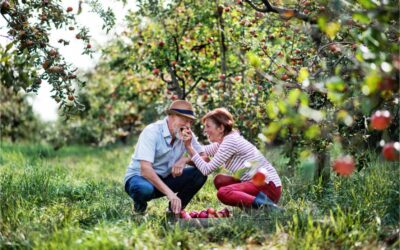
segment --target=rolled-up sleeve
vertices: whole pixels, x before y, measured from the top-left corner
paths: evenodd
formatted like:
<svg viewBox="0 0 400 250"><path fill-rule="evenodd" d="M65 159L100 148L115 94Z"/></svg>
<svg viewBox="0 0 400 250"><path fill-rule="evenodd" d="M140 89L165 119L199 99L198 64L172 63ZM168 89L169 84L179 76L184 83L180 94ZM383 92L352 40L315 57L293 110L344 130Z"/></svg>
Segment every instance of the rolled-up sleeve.
<svg viewBox="0 0 400 250"><path fill-rule="evenodd" d="M149 162L154 163L156 147L156 142L157 138L156 137L157 133L155 133L151 127L146 127L141 133L138 140L133 157L133 159L138 160L144 160Z"/></svg>

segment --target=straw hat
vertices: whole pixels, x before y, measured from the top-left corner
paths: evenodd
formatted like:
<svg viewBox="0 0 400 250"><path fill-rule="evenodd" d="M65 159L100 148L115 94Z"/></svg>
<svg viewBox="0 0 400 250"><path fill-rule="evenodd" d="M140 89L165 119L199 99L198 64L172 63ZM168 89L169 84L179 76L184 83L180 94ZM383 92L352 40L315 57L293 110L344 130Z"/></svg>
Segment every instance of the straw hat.
<svg viewBox="0 0 400 250"><path fill-rule="evenodd" d="M190 119L195 120L195 116L193 108L191 103L187 101L183 100L176 100L170 105L169 109L165 110L168 115L179 115Z"/></svg>

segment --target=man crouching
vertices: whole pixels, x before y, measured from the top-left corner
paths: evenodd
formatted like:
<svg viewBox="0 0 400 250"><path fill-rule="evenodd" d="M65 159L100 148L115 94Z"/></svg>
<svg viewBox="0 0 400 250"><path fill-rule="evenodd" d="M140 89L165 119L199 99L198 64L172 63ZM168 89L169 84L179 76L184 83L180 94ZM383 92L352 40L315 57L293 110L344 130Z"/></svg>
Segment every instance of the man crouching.
<svg viewBox="0 0 400 250"><path fill-rule="evenodd" d="M169 211L177 214L186 207L193 197L203 186L207 179L198 169L194 167L184 168L189 159L183 156L186 150L182 137L182 130L186 128L190 128L195 118L192 105L188 102L183 100L177 100L171 104L167 112L167 117L154 123L150 124L141 132L124 179L125 183L125 190L133 200L135 213L144 213L150 200L161 197L165 195L169 201ZM205 156L204 151L196 139L191 142L193 147L200 155Z"/></svg>

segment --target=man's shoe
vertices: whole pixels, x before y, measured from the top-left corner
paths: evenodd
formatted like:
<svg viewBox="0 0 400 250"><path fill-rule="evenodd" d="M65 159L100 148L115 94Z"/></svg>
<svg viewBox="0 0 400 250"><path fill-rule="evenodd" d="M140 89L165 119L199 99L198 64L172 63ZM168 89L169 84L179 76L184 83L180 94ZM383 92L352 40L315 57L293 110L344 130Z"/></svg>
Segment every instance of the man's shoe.
<svg viewBox="0 0 400 250"><path fill-rule="evenodd" d="M132 206L131 211L133 216L144 216L146 215L146 211L145 210L143 211L138 211L137 208L136 210L134 205L132 202Z"/></svg>

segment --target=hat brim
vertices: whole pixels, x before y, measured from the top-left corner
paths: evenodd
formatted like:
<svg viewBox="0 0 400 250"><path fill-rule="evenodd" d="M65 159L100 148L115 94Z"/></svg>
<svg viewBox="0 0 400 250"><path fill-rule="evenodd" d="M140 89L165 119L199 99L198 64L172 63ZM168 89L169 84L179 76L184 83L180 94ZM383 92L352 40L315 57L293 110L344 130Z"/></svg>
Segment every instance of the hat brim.
<svg viewBox="0 0 400 250"><path fill-rule="evenodd" d="M182 116L186 118L188 118L194 120L196 119L195 116L187 114L184 114L174 110L166 110L166 113L169 115L177 115Z"/></svg>

